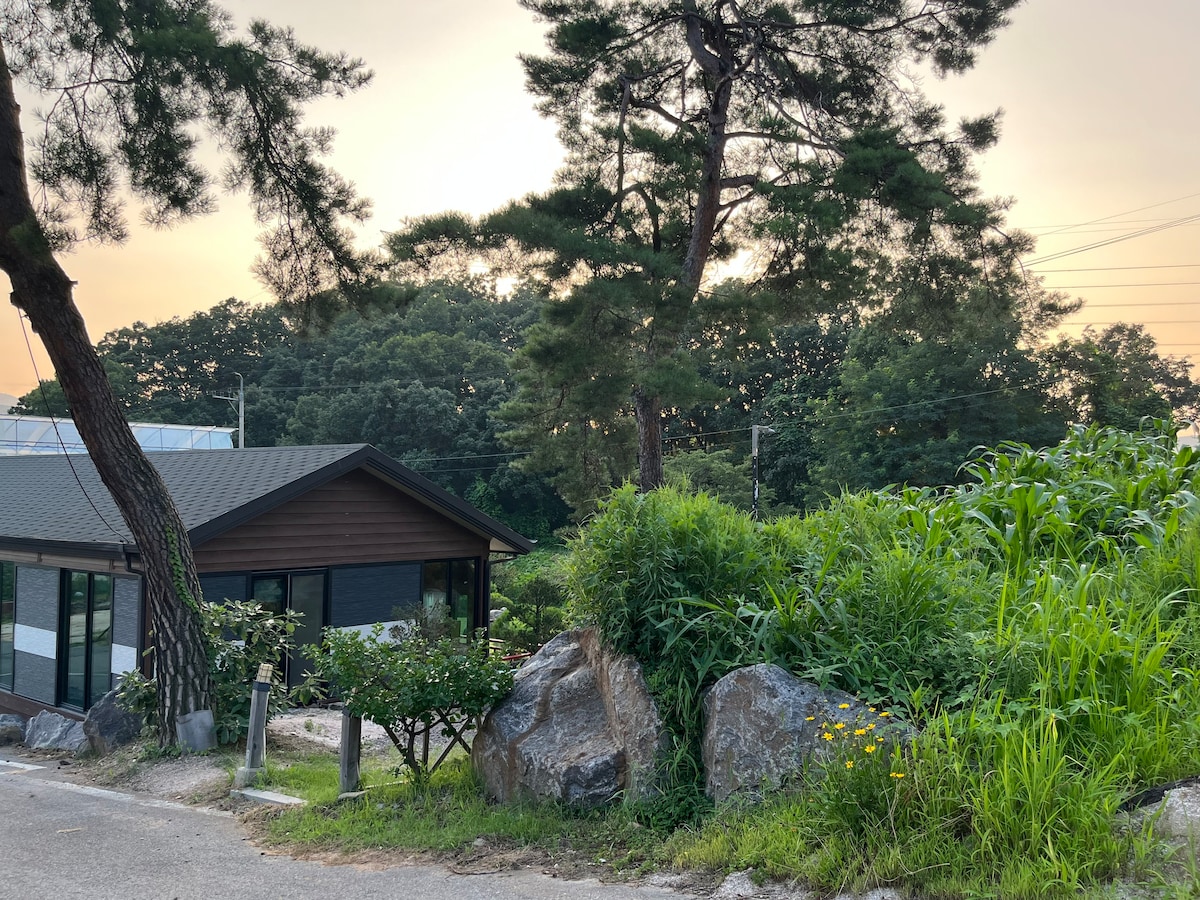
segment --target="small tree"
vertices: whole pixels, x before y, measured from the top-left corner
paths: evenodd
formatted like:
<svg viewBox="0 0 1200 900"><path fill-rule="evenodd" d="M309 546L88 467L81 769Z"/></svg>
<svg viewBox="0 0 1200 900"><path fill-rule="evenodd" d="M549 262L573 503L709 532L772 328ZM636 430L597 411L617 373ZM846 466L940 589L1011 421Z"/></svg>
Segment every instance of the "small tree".
<svg viewBox="0 0 1200 900"><path fill-rule="evenodd" d="M326 653L318 665L320 676L331 684L351 713L382 726L416 781L424 782L456 745L470 751L462 735L498 700L508 693L513 683L513 669L499 657L490 655L487 640L480 634L469 640L431 636L426 628L384 639L382 624L377 624L368 636L355 631L326 630ZM450 743L431 765L427 741L438 730Z"/></svg>

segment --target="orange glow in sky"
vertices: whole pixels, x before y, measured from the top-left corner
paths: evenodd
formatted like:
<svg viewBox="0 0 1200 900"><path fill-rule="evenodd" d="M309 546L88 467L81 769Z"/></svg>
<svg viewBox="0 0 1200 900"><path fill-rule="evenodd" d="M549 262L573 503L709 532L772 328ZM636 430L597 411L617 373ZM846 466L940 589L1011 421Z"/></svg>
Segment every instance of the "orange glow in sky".
<svg viewBox="0 0 1200 900"><path fill-rule="evenodd" d="M1195 303L1200 285L1200 254L1194 250L1200 222L1171 224L1200 214L1200 187L1195 152L1200 124L1200 56L1193 45L1200 30L1200 5L1191 0L1151 0L1135 6L1116 0L1027 0L968 76L924 84L956 117L1005 108L1001 143L980 161L981 183L985 194L1013 198L1009 224L1041 236L1031 269L1088 304L1064 331L1121 320L1145 323L1166 354L1200 356L1200 320ZM292 26L305 41L360 56L377 74L371 86L348 98L323 102L310 110L309 123L334 126L338 132L331 163L374 201L375 214L361 234L365 246L373 245L406 217L454 209L480 214L531 191L546 189L561 157L552 126L533 111L516 54L540 49L542 26L512 0L396 0L387 4L357 0L240 0L231 6L243 21L253 15ZM264 303L271 299L249 271L258 251L255 225L242 199L222 196L218 213L164 232L135 227L129 243L119 247L82 247L63 258L93 340L136 321L151 323L208 308L229 297ZM20 396L35 385L34 371L15 307L0 315L0 391ZM1160 225L1155 233L1037 264L1037 259ZM40 376L53 375L35 335L30 335Z"/></svg>

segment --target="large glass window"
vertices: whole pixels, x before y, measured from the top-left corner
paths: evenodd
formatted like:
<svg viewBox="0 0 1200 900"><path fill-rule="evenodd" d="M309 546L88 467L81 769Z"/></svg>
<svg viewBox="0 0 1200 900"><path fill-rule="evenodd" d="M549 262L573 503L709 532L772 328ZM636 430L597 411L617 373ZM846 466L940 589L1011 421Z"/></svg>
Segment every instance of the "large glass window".
<svg viewBox="0 0 1200 900"><path fill-rule="evenodd" d="M10 562L0 562L0 688L13 690L14 656L15 594L15 565Z"/></svg>
<svg viewBox="0 0 1200 900"><path fill-rule="evenodd" d="M458 635L466 635L478 624L473 621L476 596L476 559L426 562L423 567L423 602L427 610L445 606Z"/></svg>
<svg viewBox="0 0 1200 900"><path fill-rule="evenodd" d="M321 570L313 572L296 572L254 576L251 580L251 599L273 612L280 613L287 609L302 615L294 636L297 650L283 664L285 668L284 674L290 687L296 685L314 666L313 658L321 639L321 630L326 625L325 612L326 572Z"/></svg>
<svg viewBox="0 0 1200 900"><path fill-rule="evenodd" d="M113 579L110 575L66 570L63 574L63 626L60 630L60 701L62 705L83 710L89 708L111 689L111 664Z"/></svg>

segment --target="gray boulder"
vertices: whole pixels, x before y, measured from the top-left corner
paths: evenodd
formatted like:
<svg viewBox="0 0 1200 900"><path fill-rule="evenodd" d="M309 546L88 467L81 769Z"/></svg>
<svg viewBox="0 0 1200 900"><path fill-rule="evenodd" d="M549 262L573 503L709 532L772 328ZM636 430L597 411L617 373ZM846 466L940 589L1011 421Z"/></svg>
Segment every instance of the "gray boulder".
<svg viewBox="0 0 1200 900"><path fill-rule="evenodd" d="M776 665L760 664L730 672L712 687L704 699L705 725L702 748L707 794L718 802L737 792L752 794L779 787L803 770L807 763L825 761L839 755L865 754L865 745L878 744L878 753L890 753L895 741L912 736L910 729L839 690L825 690L799 679Z"/></svg>
<svg viewBox="0 0 1200 900"><path fill-rule="evenodd" d="M641 799L657 790L655 776L666 737L657 709L646 688L640 666L632 659L605 651L593 630L563 632L547 644L518 671L512 692L491 710L474 738L472 759L490 797L505 803L519 798L552 799L583 807L601 805L618 796Z"/></svg>
<svg viewBox="0 0 1200 900"><path fill-rule="evenodd" d="M0 714L0 746L24 742L27 721L25 717L12 714Z"/></svg>
<svg viewBox="0 0 1200 900"><path fill-rule="evenodd" d="M123 709L117 702L117 690L113 689L89 709L83 724L83 729L90 751L97 755L106 755L119 747L130 743L137 739L141 733L143 725L142 716Z"/></svg>
<svg viewBox="0 0 1200 900"><path fill-rule="evenodd" d="M87 745L87 739L83 731L82 722L69 719L59 714L44 710L28 722L25 738L26 746L33 749L79 751Z"/></svg>

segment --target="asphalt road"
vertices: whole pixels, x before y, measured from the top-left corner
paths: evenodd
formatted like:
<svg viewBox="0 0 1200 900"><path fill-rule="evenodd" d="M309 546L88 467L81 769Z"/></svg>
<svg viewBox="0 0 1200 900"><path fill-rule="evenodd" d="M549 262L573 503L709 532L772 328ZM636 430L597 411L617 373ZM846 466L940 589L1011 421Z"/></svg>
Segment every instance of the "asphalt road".
<svg viewBox="0 0 1200 900"><path fill-rule="evenodd" d="M685 896L662 888L607 885L594 881L566 881L526 872L462 876L438 867L403 867L371 869L345 865L332 866L263 853L247 840L239 824L228 814L78 785L56 779L49 769L22 768L22 762L0 759L0 898L7 900L217 900L230 897L239 900L372 900L376 898L415 898L433 900L679 900Z"/></svg>

